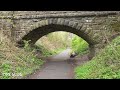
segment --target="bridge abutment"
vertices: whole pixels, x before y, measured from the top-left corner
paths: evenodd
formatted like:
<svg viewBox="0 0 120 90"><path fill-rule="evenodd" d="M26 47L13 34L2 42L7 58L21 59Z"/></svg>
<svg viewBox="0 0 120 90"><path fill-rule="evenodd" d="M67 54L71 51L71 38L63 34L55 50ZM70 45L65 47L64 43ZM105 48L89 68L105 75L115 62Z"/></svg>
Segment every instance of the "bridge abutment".
<svg viewBox="0 0 120 90"><path fill-rule="evenodd" d="M106 45L106 36L108 40L112 38L111 37L115 36L120 35L120 12L118 11L95 11L72 11L0 11L0 30L11 39L12 42L19 42L25 39L26 40L31 40L31 41L33 44L41 37L51 32L58 31L65 31L73 33L79 36L85 40L91 45L90 48L91 53L90 57L92 57L95 53L99 52L100 47L102 47Z"/></svg>

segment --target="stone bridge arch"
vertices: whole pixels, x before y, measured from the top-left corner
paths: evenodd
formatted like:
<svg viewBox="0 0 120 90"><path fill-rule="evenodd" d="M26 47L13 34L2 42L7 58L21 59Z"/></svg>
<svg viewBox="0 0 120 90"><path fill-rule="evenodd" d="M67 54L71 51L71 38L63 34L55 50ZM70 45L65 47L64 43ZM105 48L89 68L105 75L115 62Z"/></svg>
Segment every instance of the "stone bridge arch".
<svg viewBox="0 0 120 90"><path fill-rule="evenodd" d="M100 39L98 38L94 39L95 37L94 32L93 34L93 30L87 30L85 26L84 28L84 23L80 23L72 20L63 19L59 18L57 20L57 18L55 19L45 19L35 23L34 25L30 26L31 27L27 30L24 31L26 32L21 34L19 39L16 41L19 43L23 41L21 40L31 40L31 44L34 44L38 39L47 34L52 32L59 31L63 31L70 32L79 36L89 43L91 45L93 45L99 43L97 39Z"/></svg>
<svg viewBox="0 0 120 90"><path fill-rule="evenodd" d="M0 14L0 26L2 33L8 37L11 41L15 43L22 44L22 40L31 40L31 45L35 43L39 38L51 32L58 31L65 31L73 33L79 36L88 42L90 46L91 51L95 52L99 52L100 49L105 47L108 43L108 41L112 41L111 40L119 35L120 35L120 12L118 11L1 11Z"/></svg>
<svg viewBox="0 0 120 90"><path fill-rule="evenodd" d="M19 39L18 39L17 43L22 45L24 43L21 41L26 40L31 40L30 44L32 45L36 43L35 42L43 36L48 34L49 33L57 31L64 31L72 33L77 35L83 39L89 44L90 50L90 58L94 56L95 52L95 50L94 46L99 43L100 43L99 40L100 39L95 37L99 37L94 34L92 28L91 30L87 30L85 26L84 28L84 23L81 23L71 20L59 18L54 18L50 19L45 19L35 23L34 25L30 26L31 27L27 30L26 30L24 34L21 34Z"/></svg>

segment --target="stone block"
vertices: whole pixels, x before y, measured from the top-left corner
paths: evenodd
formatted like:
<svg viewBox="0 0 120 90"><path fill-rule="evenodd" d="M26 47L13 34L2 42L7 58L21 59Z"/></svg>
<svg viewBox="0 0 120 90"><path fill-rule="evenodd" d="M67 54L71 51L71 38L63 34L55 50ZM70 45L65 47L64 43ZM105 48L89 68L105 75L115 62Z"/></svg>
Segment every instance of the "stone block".
<svg viewBox="0 0 120 90"><path fill-rule="evenodd" d="M48 25L52 24L53 19L48 19Z"/></svg>
<svg viewBox="0 0 120 90"><path fill-rule="evenodd" d="M70 20L65 20L64 23L65 26L68 26Z"/></svg>
<svg viewBox="0 0 120 90"><path fill-rule="evenodd" d="M77 27L78 23L77 22L73 22L73 23L72 27L75 28Z"/></svg>
<svg viewBox="0 0 120 90"><path fill-rule="evenodd" d="M60 18L57 20L57 24L60 25L64 25L65 20Z"/></svg>
<svg viewBox="0 0 120 90"><path fill-rule="evenodd" d="M54 20L53 18L52 24L57 24L57 18L55 18Z"/></svg>
<svg viewBox="0 0 120 90"><path fill-rule="evenodd" d="M83 24L82 23L78 23L78 25L76 27L77 30L80 30L82 28Z"/></svg>

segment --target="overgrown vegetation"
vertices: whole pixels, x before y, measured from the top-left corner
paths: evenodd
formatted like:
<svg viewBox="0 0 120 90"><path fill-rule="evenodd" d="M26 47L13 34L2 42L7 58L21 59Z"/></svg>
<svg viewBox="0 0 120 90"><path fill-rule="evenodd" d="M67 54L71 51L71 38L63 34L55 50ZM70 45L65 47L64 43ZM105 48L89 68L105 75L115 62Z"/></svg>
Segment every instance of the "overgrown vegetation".
<svg viewBox="0 0 120 90"><path fill-rule="evenodd" d="M89 49L88 43L84 40L78 36L74 34L66 32L58 31L60 32L54 32L42 37L36 44L42 52L42 54L46 56L53 55L57 54L68 48L71 48L73 53L74 52L75 52L79 54L80 55L81 55L85 54L89 52L88 47Z"/></svg>
<svg viewBox="0 0 120 90"><path fill-rule="evenodd" d="M85 54L89 52L88 47L89 49L89 45L86 41L79 37L75 35L74 38L73 37L71 44L72 42L71 46L72 44L72 50L80 55L81 55Z"/></svg>
<svg viewBox="0 0 120 90"><path fill-rule="evenodd" d="M41 54L41 55L46 57L47 56L53 55L53 52L50 52L52 51L46 48L44 48L46 47L42 45L38 45L37 48L37 49Z"/></svg>
<svg viewBox="0 0 120 90"><path fill-rule="evenodd" d="M36 46L37 45L44 56L54 55L59 53L71 46L71 44L72 36L71 38L72 33L65 32L59 31L57 32L49 33L48 35L44 36L39 40L36 42Z"/></svg>
<svg viewBox="0 0 120 90"><path fill-rule="evenodd" d="M119 36L115 39L107 46L97 55L90 61L86 63L81 66L78 66L75 70L75 78L78 79L119 79L120 77L120 36Z"/></svg>
<svg viewBox="0 0 120 90"><path fill-rule="evenodd" d="M120 30L120 21L116 21L118 22L111 24L112 29L117 32L119 32Z"/></svg>
<svg viewBox="0 0 120 90"><path fill-rule="evenodd" d="M22 49L15 47L13 43L10 43L12 42L8 39L6 38L8 37L3 36L1 32L0 33L0 79L8 79L15 78L13 79L18 78L22 78L29 74L33 73L33 71L40 68L40 67L43 63L43 61L42 60L37 58L34 53L34 50L30 49L29 45L27 41L25 41L25 45L24 49Z"/></svg>

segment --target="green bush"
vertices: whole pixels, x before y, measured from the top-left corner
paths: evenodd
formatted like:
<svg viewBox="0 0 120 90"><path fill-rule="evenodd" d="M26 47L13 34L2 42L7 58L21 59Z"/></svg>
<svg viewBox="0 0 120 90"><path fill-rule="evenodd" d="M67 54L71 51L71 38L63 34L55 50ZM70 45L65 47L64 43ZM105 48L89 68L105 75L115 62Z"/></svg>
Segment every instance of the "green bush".
<svg viewBox="0 0 120 90"><path fill-rule="evenodd" d="M30 51L31 50L30 43L29 45L30 39L29 41L23 40L24 44L24 48L26 51Z"/></svg>
<svg viewBox="0 0 120 90"><path fill-rule="evenodd" d="M89 47L87 42L81 38L77 36L75 36L72 40L72 47L73 51L79 54L82 54L87 52L88 51L88 47Z"/></svg>
<svg viewBox="0 0 120 90"><path fill-rule="evenodd" d="M25 43L25 45L23 49L22 49L15 47L15 45L9 40L1 34L0 33L0 38L2 38L2 40L0 42L0 79L9 79L14 78L12 79L23 78L25 76L34 72L34 70L39 69L44 62L40 59L38 59L34 53L35 49L31 49L30 44L29 46L29 41L24 41ZM19 76L19 74L21 75L23 76Z"/></svg>
<svg viewBox="0 0 120 90"><path fill-rule="evenodd" d="M1 67L3 70L2 75L4 76L1 78L6 79L7 79L11 78L10 71L11 73L11 68L12 68L11 64L7 63L3 63L1 66Z"/></svg>
<svg viewBox="0 0 120 90"><path fill-rule="evenodd" d="M48 50L42 45L38 45L37 48L41 53L44 57L45 56L53 55L53 53L49 50Z"/></svg>
<svg viewBox="0 0 120 90"><path fill-rule="evenodd" d="M92 60L86 63L81 66L79 66L76 68L75 69L75 78L78 79L120 79L120 36L115 39L107 46L96 55Z"/></svg>

